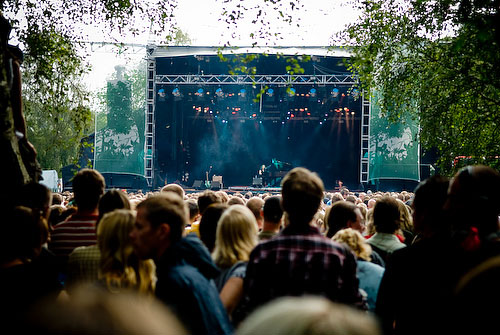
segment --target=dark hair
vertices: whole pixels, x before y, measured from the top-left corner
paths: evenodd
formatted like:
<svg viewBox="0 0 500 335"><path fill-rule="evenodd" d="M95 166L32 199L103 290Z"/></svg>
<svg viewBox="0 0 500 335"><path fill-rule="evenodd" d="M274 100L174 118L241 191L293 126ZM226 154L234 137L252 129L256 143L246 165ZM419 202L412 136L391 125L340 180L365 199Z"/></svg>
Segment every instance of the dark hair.
<svg viewBox="0 0 500 335"><path fill-rule="evenodd" d="M393 234L400 228L401 216L399 209L398 203L396 199L390 196L383 196L377 200L374 206L373 211L373 222L376 232Z"/></svg>
<svg viewBox="0 0 500 335"><path fill-rule="evenodd" d="M264 218L267 221L275 223L279 223L283 215L283 209L281 203L281 196L272 196L266 198L264 204L263 210Z"/></svg>
<svg viewBox="0 0 500 335"><path fill-rule="evenodd" d="M116 189L109 190L100 198L98 206L99 216L97 221L97 225L101 219L105 214L110 212L116 209L131 209L130 202L126 194L120 190Z"/></svg>
<svg viewBox="0 0 500 335"><path fill-rule="evenodd" d="M449 186L449 180L447 177L439 176L433 176L418 184L414 191L414 196L411 205L413 209L416 220L414 220L414 226L417 231L428 230L432 232L443 232L447 230L447 226L446 221L443 215L443 206L447 199L447 194Z"/></svg>
<svg viewBox="0 0 500 335"><path fill-rule="evenodd" d="M188 207L189 211L189 216L190 220L194 219L199 213L199 208L197 202L194 200L187 200L186 203Z"/></svg>
<svg viewBox="0 0 500 335"><path fill-rule="evenodd" d="M96 170L88 169L86 168L79 171L73 179L72 183L75 200L78 210L92 210L96 209L101 196L104 192L105 186L105 181L102 175Z"/></svg>
<svg viewBox="0 0 500 335"><path fill-rule="evenodd" d="M51 190L41 183L32 182L22 186L19 200L18 205L27 207L37 212L41 212L43 217L47 217L46 216L50 207L51 199Z"/></svg>
<svg viewBox="0 0 500 335"><path fill-rule="evenodd" d="M323 196L324 186L322 181L317 174L312 172L305 168L298 167L293 169L286 175L282 181L282 204L284 211L288 213L288 218L291 224L297 224L306 225L312 220L320 205Z"/></svg>
<svg viewBox="0 0 500 335"><path fill-rule="evenodd" d="M472 166L467 166L460 170L455 176L448 195L450 221L451 221L456 231L467 230L472 226L476 227L480 236L484 237L498 230L498 216L500 212L500 194L498 190L500 189L500 173L492 168L482 165L476 165Z"/></svg>
<svg viewBox="0 0 500 335"><path fill-rule="evenodd" d="M164 223L168 224L170 227L170 239L172 243L179 241L182 237L182 233L187 222L188 215L188 211L183 199L181 199L175 192L164 192L158 195L152 196L141 202L137 206L137 210L141 209L145 209L145 217L152 227L155 229Z"/></svg>
<svg viewBox="0 0 500 335"><path fill-rule="evenodd" d="M230 207L226 204L216 203L207 207L200 221L199 229L200 237L201 241L203 242L210 252L212 252L215 246L216 233L217 227L218 222L224 211Z"/></svg>
<svg viewBox="0 0 500 335"><path fill-rule="evenodd" d="M358 207L351 202L345 201L338 201L333 204L329 212L326 223L328 228L327 235L325 235L329 238L333 237L338 231L347 228L348 221L356 221L357 216L355 211Z"/></svg>
<svg viewBox="0 0 500 335"><path fill-rule="evenodd" d="M28 207L19 206L9 210L5 213L3 229L2 233L5 237L2 243L0 243L0 264L19 258L24 260L33 258L35 255L34 251L42 245L46 241L47 233L47 227L40 215Z"/></svg>
<svg viewBox="0 0 500 335"><path fill-rule="evenodd" d="M205 191L199 195L197 202L199 209L201 215L203 215L206 208L212 204L215 203L221 203L221 201L215 192L210 190Z"/></svg>

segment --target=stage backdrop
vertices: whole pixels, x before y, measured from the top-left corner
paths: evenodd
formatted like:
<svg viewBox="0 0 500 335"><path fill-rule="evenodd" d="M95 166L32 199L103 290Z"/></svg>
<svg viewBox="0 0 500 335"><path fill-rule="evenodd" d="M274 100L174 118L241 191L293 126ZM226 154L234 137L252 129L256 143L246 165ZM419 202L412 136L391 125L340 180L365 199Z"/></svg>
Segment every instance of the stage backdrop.
<svg viewBox="0 0 500 335"><path fill-rule="evenodd" d="M378 103L380 97L379 93L375 92L371 100L370 129L369 168L369 182L374 182L380 179L402 179L420 181L418 131L418 121L413 119L407 115L397 123L389 122L381 113L380 107Z"/></svg>

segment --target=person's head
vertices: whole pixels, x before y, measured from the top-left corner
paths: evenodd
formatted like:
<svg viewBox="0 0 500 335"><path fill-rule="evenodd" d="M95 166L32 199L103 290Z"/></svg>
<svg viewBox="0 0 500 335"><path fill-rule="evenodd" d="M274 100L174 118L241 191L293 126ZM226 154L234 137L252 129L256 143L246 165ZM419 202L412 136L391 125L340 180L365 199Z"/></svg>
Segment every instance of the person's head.
<svg viewBox="0 0 500 335"><path fill-rule="evenodd" d="M336 192L332 194L331 198L331 202L330 204L332 205L337 202L339 201L343 201L345 200L341 193L340 192Z"/></svg>
<svg viewBox="0 0 500 335"><path fill-rule="evenodd" d="M235 205L228 208L221 216L217 225L215 246L213 256L216 264L222 268L227 268L239 261L248 261L250 253L258 242L257 235L258 229L256 219L250 210L244 206L240 205Z"/></svg>
<svg viewBox="0 0 500 335"><path fill-rule="evenodd" d="M52 196L52 200L51 204L54 205L62 205L64 200L62 195L58 193L53 193Z"/></svg>
<svg viewBox="0 0 500 335"><path fill-rule="evenodd" d="M332 240L337 242L346 244L353 252L357 257L366 261L371 261L371 256L372 250L370 245L366 241L366 240L358 231L351 228L347 228L338 231L332 238Z"/></svg>
<svg viewBox="0 0 500 335"><path fill-rule="evenodd" d="M348 196L344 199L348 202L352 202L350 203L356 204L357 198L353 195L349 194L351 195L346 195Z"/></svg>
<svg viewBox="0 0 500 335"><path fill-rule="evenodd" d="M181 240L183 231L188 219L188 211L183 199L173 192L167 192L147 198L137 205L137 213L135 225L130 235L135 251L140 258L144 259L151 258L156 259L160 256L173 244Z"/></svg>
<svg viewBox="0 0 500 335"><path fill-rule="evenodd" d="M324 188L323 183L318 175L304 168L299 167L291 170L282 180L282 204L284 211L288 213L288 219L291 225L306 225L310 223L319 208L323 195Z"/></svg>
<svg viewBox="0 0 500 335"><path fill-rule="evenodd" d="M397 201L401 217L400 226L400 228L410 232L414 231L413 223L413 219L411 215L410 208L403 201L398 198Z"/></svg>
<svg viewBox="0 0 500 335"><path fill-rule="evenodd" d="M215 192L216 194L220 199L222 203L227 203L229 199L229 197L227 193L224 191L220 190Z"/></svg>
<svg viewBox="0 0 500 335"><path fill-rule="evenodd" d="M245 205L245 200L243 200L243 198L237 196L233 196L228 200L227 205L231 206L234 205L238 204L239 205Z"/></svg>
<svg viewBox="0 0 500 335"><path fill-rule="evenodd" d="M185 193L184 189L179 185L177 184L171 183L173 184L168 184L164 186L161 190L161 192L173 192L177 194L183 199L184 199Z"/></svg>
<svg viewBox="0 0 500 335"><path fill-rule="evenodd" d="M0 246L0 265L4 264L17 259L24 261L32 260L38 256L41 250L41 246L46 242L48 231L46 223L39 213L27 207L19 206L12 209L8 209L4 214L2 232L4 238Z"/></svg>
<svg viewBox="0 0 500 335"><path fill-rule="evenodd" d="M353 335L378 335L382 333L376 320L371 315L364 313L346 305L334 303L327 299L322 297L312 296L303 296L301 297L284 297L276 299L262 306L256 310L243 321L236 331L236 335L264 334L283 335L342 335L346 334Z"/></svg>
<svg viewBox="0 0 500 335"><path fill-rule="evenodd" d="M256 218L259 229L261 229L263 224L262 210L264 205L264 200L262 200L262 198L255 196L249 199L246 204L246 207L248 207Z"/></svg>
<svg viewBox="0 0 500 335"><path fill-rule="evenodd" d="M22 186L20 192L18 206L24 206L30 208L34 211L39 213L43 218L47 219L50 213L50 209L52 197L52 193L49 188L44 185L39 183L32 182Z"/></svg>
<svg viewBox="0 0 500 335"><path fill-rule="evenodd" d="M270 196L265 199L263 210L263 215L265 222L277 224L281 224L283 213L283 209L281 203L281 196Z"/></svg>
<svg viewBox="0 0 500 335"><path fill-rule="evenodd" d="M120 190L116 189L112 189L104 193L104 195L100 198L98 206L99 215L97 223L98 223L104 215L116 209L131 209L130 201L125 193Z"/></svg>
<svg viewBox="0 0 500 335"><path fill-rule="evenodd" d="M123 292L119 294L113 294L96 285L89 285L77 286L72 292L71 299L53 299L47 298L32 307L25 322L18 324L16 329L19 333L44 335L63 334L117 334L126 335L149 334L161 334L182 335L187 334L180 322L170 309L160 302L144 295Z"/></svg>
<svg viewBox="0 0 500 335"><path fill-rule="evenodd" d="M215 203L206 208L205 212L200 221L199 229L200 239L208 249L211 253L213 251L215 246L216 234L218 222L223 213L227 210L229 206L225 204L219 203Z"/></svg>
<svg viewBox="0 0 500 335"><path fill-rule="evenodd" d="M451 182L448 192L448 198L444 206L453 227L454 231L468 231L472 229L476 229L480 238L483 239L489 235L498 231L498 218L500 211L500 173L492 168L481 165L468 166L460 170L454 177Z"/></svg>
<svg viewBox="0 0 500 335"><path fill-rule="evenodd" d="M347 228L352 228L362 233L364 232L365 228L365 224L364 219L358 207L352 203L347 201L339 201L332 205L328 215L326 223L328 228L327 233L327 237L330 238L334 236L339 230Z"/></svg>
<svg viewBox="0 0 500 335"><path fill-rule="evenodd" d="M94 211L97 207L99 200L105 189L105 181L102 175L96 170L85 168L78 172L72 180L72 184L75 202L78 208L78 211Z"/></svg>
<svg viewBox="0 0 500 335"><path fill-rule="evenodd" d="M189 222L192 223L196 221L198 219L199 215L199 209L198 205L196 201L189 199L191 200L187 200L186 203L188 207L189 213Z"/></svg>
<svg viewBox="0 0 500 335"><path fill-rule="evenodd" d="M375 206L376 200L375 198L370 198L372 199L369 199L367 203L367 207L368 209L372 209Z"/></svg>
<svg viewBox="0 0 500 335"><path fill-rule="evenodd" d="M214 191L208 190L206 190L198 196L198 200L197 201L200 213L203 217L205 209L212 204L217 203L221 203L221 200Z"/></svg>
<svg viewBox="0 0 500 335"><path fill-rule="evenodd" d="M443 211L443 206L447 199L447 193L449 186L449 180L447 177L437 176L433 176L419 183L414 192L415 194L412 202L413 214L412 212L414 227L415 231L420 234L429 235L440 234L449 230L449 226L444 218Z"/></svg>
<svg viewBox="0 0 500 335"><path fill-rule="evenodd" d="M100 261L100 265L99 278L104 280L107 287L114 290L129 289L136 289L140 292L146 293L153 292L153 277L152 275L154 268L151 263L147 264L138 260L130 239L130 233L134 227L135 221L135 216L133 212L127 209L117 209L104 215L98 227L97 234L97 243L101 254Z"/></svg>
<svg viewBox="0 0 500 335"><path fill-rule="evenodd" d="M376 232L380 233L384 233L393 234L400 228L401 216L398 204L398 200L390 196L382 196L375 204L373 210L373 222Z"/></svg>

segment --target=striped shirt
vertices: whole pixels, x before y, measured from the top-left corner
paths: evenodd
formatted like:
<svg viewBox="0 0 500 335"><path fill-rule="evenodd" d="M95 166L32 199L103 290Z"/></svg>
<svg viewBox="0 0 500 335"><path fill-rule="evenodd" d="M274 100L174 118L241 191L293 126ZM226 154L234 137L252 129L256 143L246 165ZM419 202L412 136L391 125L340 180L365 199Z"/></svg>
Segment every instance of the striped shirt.
<svg viewBox="0 0 500 335"><path fill-rule="evenodd" d="M96 234L95 225L99 215L83 215L76 213L64 221L56 225L51 235L51 242L49 246L50 250L57 256L63 258L65 262L68 256L76 247L85 246L96 244Z"/></svg>

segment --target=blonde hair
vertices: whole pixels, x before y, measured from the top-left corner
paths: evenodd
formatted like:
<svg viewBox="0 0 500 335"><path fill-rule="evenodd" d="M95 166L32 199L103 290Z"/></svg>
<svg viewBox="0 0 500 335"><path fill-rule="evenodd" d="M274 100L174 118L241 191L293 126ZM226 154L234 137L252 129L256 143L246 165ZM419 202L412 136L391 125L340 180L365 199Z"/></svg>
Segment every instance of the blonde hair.
<svg viewBox="0 0 500 335"><path fill-rule="evenodd" d="M372 235L376 233L373 217L373 208L369 209L368 209L366 213L366 234L368 235Z"/></svg>
<svg viewBox="0 0 500 335"><path fill-rule="evenodd" d="M236 335L266 334L281 335L339 335L343 334L358 335L380 335L381 331L377 322L373 316L355 309L349 306L332 302L324 297L312 296L303 296L301 297L282 297L274 300L258 308L243 321L236 331Z"/></svg>
<svg viewBox="0 0 500 335"><path fill-rule="evenodd" d="M408 207L403 201L399 200L397 200L398 205L400 213L401 223L400 225L401 229L404 229L408 231L412 232L414 231L413 224L413 220L412 216Z"/></svg>
<svg viewBox="0 0 500 335"><path fill-rule="evenodd" d="M351 228L347 228L339 231L332 237L332 240L338 242L346 244L354 253L357 257L366 261L370 261L372 251L371 246L367 243L365 238L357 231Z"/></svg>
<svg viewBox="0 0 500 335"><path fill-rule="evenodd" d="M222 215L217 225L215 246L213 256L216 265L222 268L227 268L239 261L248 261L250 253L258 242L257 233L258 231L256 219L252 212L245 205L232 205Z"/></svg>
<svg viewBox="0 0 500 335"><path fill-rule="evenodd" d="M134 226L135 220L135 216L133 212L129 210L119 209L106 214L101 220L97 230L98 244L101 254L100 266L98 278L105 282L107 288L112 292L118 292L124 290L136 290L142 293L153 293L155 281L155 267L152 260L140 260L135 254L129 235Z"/></svg>

